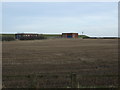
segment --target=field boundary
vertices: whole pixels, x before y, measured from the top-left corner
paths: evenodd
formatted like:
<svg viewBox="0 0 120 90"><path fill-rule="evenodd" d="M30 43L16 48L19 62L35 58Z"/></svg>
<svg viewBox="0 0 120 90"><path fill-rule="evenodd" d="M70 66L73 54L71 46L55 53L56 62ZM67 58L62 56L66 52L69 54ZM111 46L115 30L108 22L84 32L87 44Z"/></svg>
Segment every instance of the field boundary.
<svg viewBox="0 0 120 90"><path fill-rule="evenodd" d="M37 88L38 87L37 84L39 83L38 80L39 79L44 78L42 79L47 78L49 79L50 78L56 78L63 77L70 80L69 85L65 87L68 88L85 88L87 87L86 86L82 86L79 82L77 77L80 76L81 78L85 77L89 78L96 77L94 78L98 77L96 78L110 77L118 77L118 75L79 75L75 73L65 74L58 74L46 73L48 74L44 73L39 73L37 74L22 75L6 75L2 77L9 79L12 78L19 78L23 77L28 79L26 80L29 80L31 85L30 84L30 88L32 85L32 87ZM107 88L105 87L109 88L108 87L116 88L116 86L89 86L86 88L97 88L101 87L99 88Z"/></svg>

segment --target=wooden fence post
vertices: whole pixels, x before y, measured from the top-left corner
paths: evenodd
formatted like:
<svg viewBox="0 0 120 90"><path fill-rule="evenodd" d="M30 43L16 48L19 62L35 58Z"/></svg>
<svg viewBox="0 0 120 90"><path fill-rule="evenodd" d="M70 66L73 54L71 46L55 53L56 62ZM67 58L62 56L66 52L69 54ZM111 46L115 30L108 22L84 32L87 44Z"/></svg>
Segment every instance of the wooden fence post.
<svg viewBox="0 0 120 90"><path fill-rule="evenodd" d="M76 79L76 73L71 73L71 88L77 88L77 79L76 81L77 77Z"/></svg>

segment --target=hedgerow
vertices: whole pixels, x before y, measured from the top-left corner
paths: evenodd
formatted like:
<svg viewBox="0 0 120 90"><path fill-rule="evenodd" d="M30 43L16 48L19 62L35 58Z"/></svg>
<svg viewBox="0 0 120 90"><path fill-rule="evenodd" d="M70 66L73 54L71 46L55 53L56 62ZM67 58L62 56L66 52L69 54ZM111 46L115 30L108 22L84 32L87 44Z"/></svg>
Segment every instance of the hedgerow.
<svg viewBox="0 0 120 90"><path fill-rule="evenodd" d="M1 36L0 39L0 41L14 41L16 39L14 37L8 36Z"/></svg>

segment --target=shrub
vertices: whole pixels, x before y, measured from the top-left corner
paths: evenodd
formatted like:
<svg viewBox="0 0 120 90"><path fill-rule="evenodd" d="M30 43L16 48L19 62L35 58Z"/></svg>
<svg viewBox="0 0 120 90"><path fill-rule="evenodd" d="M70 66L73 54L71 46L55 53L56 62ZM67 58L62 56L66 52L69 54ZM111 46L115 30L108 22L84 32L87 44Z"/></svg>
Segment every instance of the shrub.
<svg viewBox="0 0 120 90"><path fill-rule="evenodd" d="M89 38L88 36L84 35L79 35L79 38L84 38L82 39Z"/></svg>
<svg viewBox="0 0 120 90"><path fill-rule="evenodd" d="M14 41L16 39L14 37L8 36L1 36L0 39L0 41Z"/></svg>

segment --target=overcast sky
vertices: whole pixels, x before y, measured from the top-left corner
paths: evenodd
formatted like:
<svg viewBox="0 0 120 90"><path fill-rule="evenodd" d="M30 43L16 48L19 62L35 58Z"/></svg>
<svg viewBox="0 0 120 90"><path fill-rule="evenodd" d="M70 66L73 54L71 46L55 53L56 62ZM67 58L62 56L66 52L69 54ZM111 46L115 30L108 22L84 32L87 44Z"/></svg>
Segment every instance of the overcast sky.
<svg viewBox="0 0 120 90"><path fill-rule="evenodd" d="M85 35L92 36L118 36L118 3L116 2L4 2L3 5L3 31L1 32L6 33L16 33L31 32L45 34L43 33L48 33L57 34L65 32L73 32L81 34L83 31Z"/></svg>

